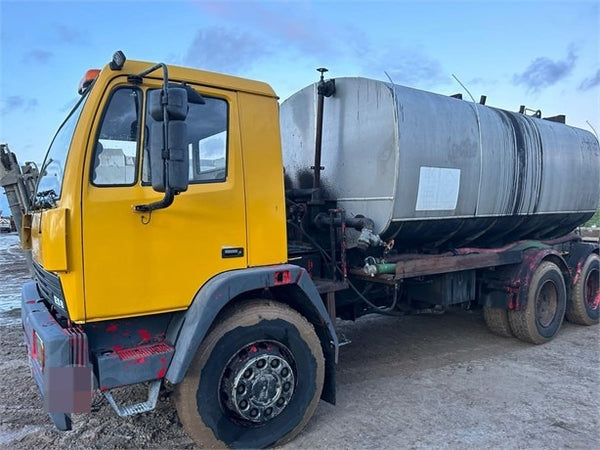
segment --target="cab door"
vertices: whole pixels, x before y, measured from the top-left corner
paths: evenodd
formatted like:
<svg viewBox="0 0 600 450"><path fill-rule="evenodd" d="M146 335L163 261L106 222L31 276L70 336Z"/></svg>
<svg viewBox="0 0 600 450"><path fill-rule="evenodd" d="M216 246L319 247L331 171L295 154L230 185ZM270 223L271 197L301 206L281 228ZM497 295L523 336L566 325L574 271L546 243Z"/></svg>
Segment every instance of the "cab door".
<svg viewBox="0 0 600 450"><path fill-rule="evenodd" d="M87 167L88 182L83 182L82 203L82 221L86 319L90 321L171 311L187 308L200 287L209 279L218 273L247 266L245 201L237 101L237 93L195 86L204 98L205 104L190 104L187 118L189 159L189 186L186 192L179 194L168 208L146 213L134 212L134 206L158 201L164 195L152 190L146 149L147 133L152 118L144 111L148 89L158 89L159 85L144 88L128 85L124 79L108 85L101 108L90 137Z"/></svg>

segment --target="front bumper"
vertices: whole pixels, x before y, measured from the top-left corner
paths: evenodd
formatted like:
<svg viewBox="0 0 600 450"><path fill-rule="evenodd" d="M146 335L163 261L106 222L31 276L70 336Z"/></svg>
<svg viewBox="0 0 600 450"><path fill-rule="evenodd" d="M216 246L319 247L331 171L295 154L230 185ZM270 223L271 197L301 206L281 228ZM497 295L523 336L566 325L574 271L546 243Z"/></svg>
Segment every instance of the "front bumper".
<svg viewBox="0 0 600 450"><path fill-rule="evenodd" d="M86 334L78 327L64 328L53 316L39 294L36 283L32 281L24 284L22 289L21 310L23 329L27 346L31 371L44 400L45 409L59 430L71 430L71 413L81 413L90 411L93 392L92 387L92 373L88 355L88 343Z"/></svg>

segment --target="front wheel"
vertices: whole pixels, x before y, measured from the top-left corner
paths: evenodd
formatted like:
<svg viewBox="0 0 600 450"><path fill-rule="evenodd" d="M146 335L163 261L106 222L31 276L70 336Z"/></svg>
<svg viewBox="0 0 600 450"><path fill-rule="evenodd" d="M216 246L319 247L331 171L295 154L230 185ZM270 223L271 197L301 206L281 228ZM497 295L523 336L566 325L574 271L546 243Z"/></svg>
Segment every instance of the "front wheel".
<svg viewBox="0 0 600 450"><path fill-rule="evenodd" d="M296 311L286 305L266 300L254 300L234 307L214 326L200 346L184 380L177 388L175 395L176 408L186 431L201 447L261 448L281 444L291 439L305 426L317 406L324 380L324 359L319 339L310 323Z"/></svg>

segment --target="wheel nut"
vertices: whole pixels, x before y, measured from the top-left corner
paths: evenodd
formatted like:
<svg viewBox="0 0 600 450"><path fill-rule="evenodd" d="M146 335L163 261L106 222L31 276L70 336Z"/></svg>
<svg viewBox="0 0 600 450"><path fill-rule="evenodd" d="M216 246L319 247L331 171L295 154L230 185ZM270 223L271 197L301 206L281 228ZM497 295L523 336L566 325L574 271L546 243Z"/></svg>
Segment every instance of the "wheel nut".
<svg viewBox="0 0 600 450"><path fill-rule="evenodd" d="M257 363L257 367L259 368L263 368L266 364L265 360L264 359L260 359Z"/></svg>
<svg viewBox="0 0 600 450"><path fill-rule="evenodd" d="M240 384L242 385L239 385L236 389L237 393L241 395L242 394L244 393L246 389L244 385Z"/></svg>
<svg viewBox="0 0 600 450"><path fill-rule="evenodd" d="M271 415L273 410L271 409L273 408L269 407L265 410L265 415L267 416Z"/></svg>
<svg viewBox="0 0 600 450"><path fill-rule="evenodd" d="M256 408L254 408L250 411L250 415L253 417L257 417L259 412L258 411Z"/></svg>
<svg viewBox="0 0 600 450"><path fill-rule="evenodd" d="M276 405L280 407L285 403L285 399L282 397L281 397L277 400Z"/></svg>
<svg viewBox="0 0 600 450"><path fill-rule="evenodd" d="M242 400L239 404L239 407L242 409L246 409L248 406L248 402L246 400Z"/></svg>
<svg viewBox="0 0 600 450"><path fill-rule="evenodd" d="M275 359L271 361L271 367L274 368L275 368L279 367L280 363L281 362L277 359Z"/></svg>
<svg viewBox="0 0 600 450"><path fill-rule="evenodd" d="M283 388L284 391L288 391L290 389L291 385L289 382L285 382L287 383L284 383Z"/></svg>
<svg viewBox="0 0 600 450"><path fill-rule="evenodd" d="M288 376L289 372L290 371L286 368L283 368L281 372L281 376L286 377Z"/></svg>
<svg viewBox="0 0 600 450"><path fill-rule="evenodd" d="M246 369L243 375L245 378L249 378L252 374L252 370L250 369Z"/></svg>

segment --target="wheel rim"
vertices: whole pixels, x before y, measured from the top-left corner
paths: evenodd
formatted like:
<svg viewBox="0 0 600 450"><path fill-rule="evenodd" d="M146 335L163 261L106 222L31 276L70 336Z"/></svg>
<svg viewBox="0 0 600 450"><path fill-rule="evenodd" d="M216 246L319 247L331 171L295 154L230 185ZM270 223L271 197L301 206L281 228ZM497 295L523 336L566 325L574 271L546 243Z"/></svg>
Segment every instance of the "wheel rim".
<svg viewBox="0 0 600 450"><path fill-rule="evenodd" d="M222 376L220 384L220 395L222 407L233 418L241 419L256 425L264 424L281 414L288 405L294 393L296 385L295 362L291 353L286 347L276 342L265 341L253 343L244 347L234 354L227 364Z"/></svg>
<svg viewBox="0 0 600 450"><path fill-rule="evenodd" d="M558 305L558 293L555 284L551 281L546 281L540 289L537 299L537 305L536 316L539 323L542 327L548 327L552 322L556 314Z"/></svg>
<svg viewBox="0 0 600 450"><path fill-rule="evenodd" d="M588 272L585 284L585 296L588 307L590 310L594 310L600 308L600 302L599 271L596 269Z"/></svg>

